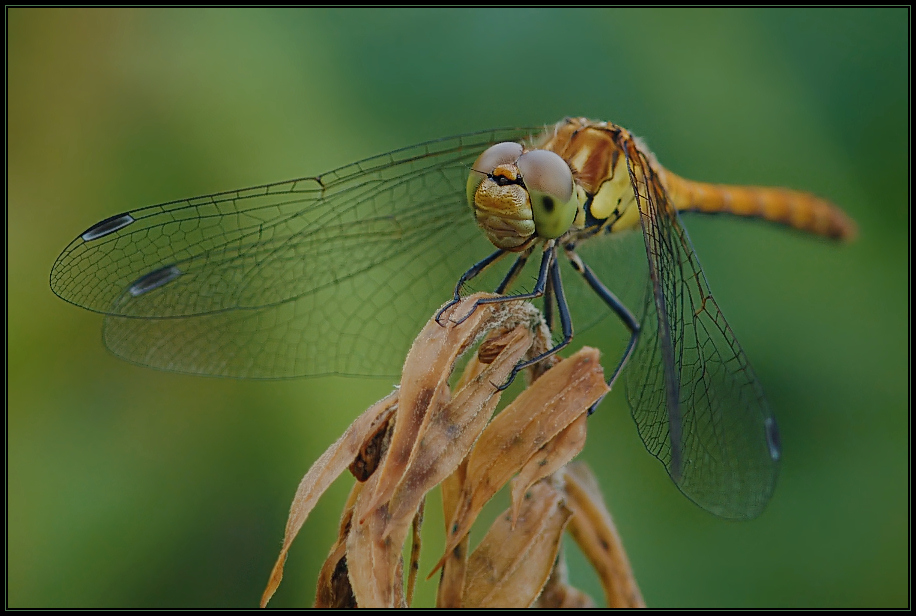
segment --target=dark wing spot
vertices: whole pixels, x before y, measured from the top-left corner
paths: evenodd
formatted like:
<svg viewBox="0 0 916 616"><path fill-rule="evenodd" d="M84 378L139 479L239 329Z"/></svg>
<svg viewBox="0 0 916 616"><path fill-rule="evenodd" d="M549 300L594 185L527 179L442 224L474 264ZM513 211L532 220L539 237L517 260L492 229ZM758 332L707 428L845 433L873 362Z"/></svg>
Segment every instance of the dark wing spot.
<svg viewBox="0 0 916 616"><path fill-rule="evenodd" d="M183 274L176 265L168 265L148 273L137 279L127 290L132 296L137 297L169 283L173 281Z"/></svg>

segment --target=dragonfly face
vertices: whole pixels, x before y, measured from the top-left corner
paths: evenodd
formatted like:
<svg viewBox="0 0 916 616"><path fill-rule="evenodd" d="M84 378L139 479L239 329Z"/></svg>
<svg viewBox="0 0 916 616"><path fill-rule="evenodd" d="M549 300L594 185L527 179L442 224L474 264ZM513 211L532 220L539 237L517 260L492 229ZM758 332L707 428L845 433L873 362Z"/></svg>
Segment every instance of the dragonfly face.
<svg viewBox="0 0 916 616"><path fill-rule="evenodd" d="M59 256L51 272L51 289L66 301L105 315L104 342L115 354L139 364L179 372L247 378L276 378L324 374L395 375L418 327L447 298L456 280L466 282L510 253L523 262L542 246L539 278L532 292L511 296L512 300L546 294L545 305L556 302L563 339L568 342L574 329L611 313L619 316L630 338L611 380L627 365L627 393L645 447L663 462L679 489L701 506L723 517L744 518L759 515L773 491L780 452L776 423L747 360L714 301L677 212L722 212L758 217L831 237L851 237L855 226L835 207L810 195L779 189L735 188L689 182L663 169L640 141L615 124L566 119L546 131L502 129L437 140L374 157L317 176L146 207L110 217L84 231ZM579 290L571 289L568 310L561 280L561 250L579 277ZM512 266L496 289L510 295L517 272ZM614 295L617 284L637 280L635 295Z"/></svg>
<svg viewBox="0 0 916 616"><path fill-rule="evenodd" d="M548 150L536 149L525 152L519 143L500 143L486 150L475 162L468 180L468 198L478 223L491 242L498 248L520 252L534 236L544 239L555 239L567 232L580 208L570 167L559 155Z"/></svg>

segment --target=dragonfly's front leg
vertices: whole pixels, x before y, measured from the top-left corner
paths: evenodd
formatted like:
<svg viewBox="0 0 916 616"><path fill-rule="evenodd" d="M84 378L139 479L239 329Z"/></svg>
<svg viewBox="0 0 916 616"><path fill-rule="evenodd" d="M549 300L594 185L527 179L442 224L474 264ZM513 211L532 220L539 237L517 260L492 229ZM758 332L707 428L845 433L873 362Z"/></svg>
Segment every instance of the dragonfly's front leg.
<svg viewBox="0 0 916 616"><path fill-rule="evenodd" d="M441 325L441 317L444 312L461 301L461 290L463 286L505 255L510 251L500 249L474 265L462 275L456 285L453 299L446 304L436 315L435 320ZM519 254L514 263L494 292L502 295L514 281L522 270L535 247L531 246ZM486 300L479 300L469 312L455 323L460 324L473 313L477 306L482 303L492 303L543 296L543 284L541 284L541 290L537 293L537 284L533 295L527 294L512 295ZM541 281L546 275L546 266L550 264L542 259L541 272L538 280ZM544 259L546 259L547 250Z"/></svg>
<svg viewBox="0 0 916 616"><path fill-rule="evenodd" d="M461 301L461 297L460 293L463 286L505 255L508 251L500 249L476 263L461 276L458 281L455 288L453 299L440 309L434 318L439 325L442 325L440 318L445 311Z"/></svg>
<svg viewBox="0 0 916 616"><path fill-rule="evenodd" d="M498 390L504 390L512 383L518 372L549 357L568 345L573 336L572 324L562 287L555 243L551 240L545 247L540 266L537 280L531 292L479 299L468 313L455 323L460 323L467 319L479 305L533 299L544 296L549 279L553 294L556 298L563 336L562 341L547 351L529 360L521 362L514 367L506 382L499 386ZM481 273L486 268L502 256L506 251L501 250L476 264L462 276L456 288L455 298L444 307L437 315L437 320L446 309L460 301L460 290L464 283ZM504 292L521 271L532 251L531 247L521 254L497 288L498 293Z"/></svg>
<svg viewBox="0 0 916 616"><path fill-rule="evenodd" d="M531 246L523 252L519 254L515 262L502 281L493 292L500 294L503 294L515 280L523 268L532 252L534 247Z"/></svg>
<svg viewBox="0 0 916 616"><path fill-rule="evenodd" d="M553 241L549 241L545 248L541 263L537 280L531 292L478 299L468 313L455 323L459 324L469 317L479 305L512 301L535 299L544 295L548 273L552 263L556 262L556 247ZM520 256L497 289L503 289L517 274L530 252L526 250L526 253ZM473 274L479 274L482 269ZM457 301L453 300L450 305Z"/></svg>

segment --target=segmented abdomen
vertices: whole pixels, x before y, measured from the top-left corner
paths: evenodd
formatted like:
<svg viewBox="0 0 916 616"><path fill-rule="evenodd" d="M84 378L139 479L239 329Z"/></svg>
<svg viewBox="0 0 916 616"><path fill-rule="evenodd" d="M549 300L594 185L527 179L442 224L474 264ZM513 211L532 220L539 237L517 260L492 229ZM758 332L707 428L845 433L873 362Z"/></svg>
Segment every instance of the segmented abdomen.
<svg viewBox="0 0 916 616"><path fill-rule="evenodd" d="M856 224L843 212L832 204L809 193L780 188L720 185L690 181L668 172L664 176L669 199L678 210L703 213L726 213L748 217L757 217L804 231L836 239L852 240L857 232Z"/></svg>

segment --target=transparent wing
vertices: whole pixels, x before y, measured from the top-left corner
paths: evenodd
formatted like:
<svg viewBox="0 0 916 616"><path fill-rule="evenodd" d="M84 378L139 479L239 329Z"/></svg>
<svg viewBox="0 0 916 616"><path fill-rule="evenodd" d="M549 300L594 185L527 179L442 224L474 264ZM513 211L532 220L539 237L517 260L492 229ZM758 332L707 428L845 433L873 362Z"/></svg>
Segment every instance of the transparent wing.
<svg viewBox="0 0 916 616"><path fill-rule="evenodd" d="M469 168L481 151L493 143L528 137L530 129L502 129L432 141L354 163L317 177L290 181L143 208L112 217L88 229L62 252L51 272L51 289L66 301L107 315L104 330L106 345L122 358L156 368L189 373L254 378L271 378L335 373L369 375L397 374L411 339L436 307L449 298L459 274L492 249L477 229L466 203L465 185Z"/></svg>
<svg viewBox="0 0 916 616"><path fill-rule="evenodd" d="M779 444L776 422L751 367L712 296L689 239L668 199L651 163L632 141L625 147L629 170L640 210L645 252L648 264L648 287L641 309L641 337L628 371L627 394L635 420L647 449L661 460L681 491L700 506L720 516L730 518L750 518L760 514L772 494L778 472Z"/></svg>

